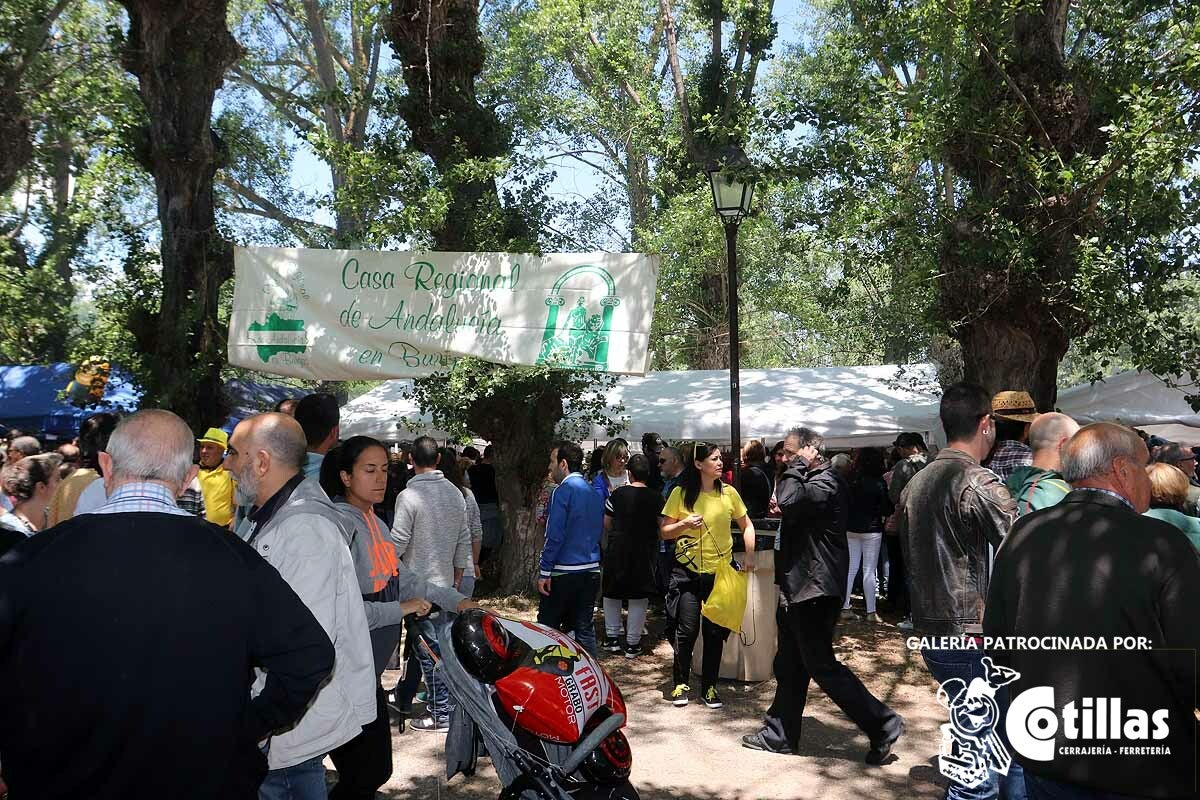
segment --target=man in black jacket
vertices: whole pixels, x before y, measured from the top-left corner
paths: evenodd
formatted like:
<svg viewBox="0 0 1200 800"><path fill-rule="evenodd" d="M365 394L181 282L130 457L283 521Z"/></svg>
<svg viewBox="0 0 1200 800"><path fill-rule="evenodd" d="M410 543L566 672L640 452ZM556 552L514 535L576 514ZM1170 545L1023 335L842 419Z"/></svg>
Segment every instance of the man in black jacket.
<svg viewBox="0 0 1200 800"><path fill-rule="evenodd" d="M1008 686L1014 696L1007 726L1029 798L1195 797L1195 752L1196 654L1200 647L1200 630L1194 617L1200 605L1200 557L1184 535L1169 524L1141 515L1149 507L1151 488L1146 472L1147 448L1132 430L1101 422L1081 429L1067 444L1062 455L1063 476L1075 488L1059 504L1025 515L1015 524L996 556L983 627L989 642L995 637L1091 637L1104 648L1044 650L1009 646L989 652L995 663L1017 670L1020 679ZM1134 718L1142 714L1148 723L1139 731ZM1014 714L1029 722L1014 726Z"/></svg>
<svg viewBox="0 0 1200 800"><path fill-rule="evenodd" d="M121 421L101 456L108 502L95 512L83 514L29 539L0 558L0 737L3 772L13 796L46 800L254 799L267 766L257 742L297 721L333 667L334 647L314 617L278 573L251 548L229 532L179 509L174 501L194 477L192 434L182 420L166 411L145 410ZM249 688L255 665L269 671L264 690L252 700Z"/></svg>
<svg viewBox="0 0 1200 800"><path fill-rule="evenodd" d="M848 513L848 488L843 478L821 457L822 437L810 428L795 428L785 438L784 452L789 465L776 484L776 498L784 516L776 543L775 564L776 582L779 586L778 645L774 665L778 689L759 732L742 737L743 747L779 753L797 753L810 680L817 684L870 739L870 749L865 760L870 765L880 765L904 730L903 718L872 695L846 666L835 659L832 644L845 590L849 559L845 533Z"/></svg>

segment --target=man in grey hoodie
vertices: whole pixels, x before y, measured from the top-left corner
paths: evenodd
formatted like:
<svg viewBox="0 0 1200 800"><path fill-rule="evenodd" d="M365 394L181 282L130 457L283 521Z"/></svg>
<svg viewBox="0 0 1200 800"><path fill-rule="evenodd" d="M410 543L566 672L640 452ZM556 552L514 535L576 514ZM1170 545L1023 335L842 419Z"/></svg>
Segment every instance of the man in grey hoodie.
<svg viewBox="0 0 1200 800"><path fill-rule="evenodd" d="M238 503L253 506L246 524L238 531L279 572L321 624L335 647L334 672L295 727L268 740L268 775L259 789L260 800L323 800L327 797L322 762L327 753L358 735L376 716L376 685L370 636L355 570L338 511L315 480L305 478L301 471L307 445L302 428L291 416L269 412L241 422L230 439L226 464L237 479ZM258 672L252 691L257 694L265 683L265 674Z"/></svg>
<svg viewBox="0 0 1200 800"><path fill-rule="evenodd" d="M412 457L415 473L397 498L392 530L397 552L403 562L418 576L434 586L458 588L467 564L471 543L464 495L436 468L439 455L436 441L426 435L413 442ZM428 691L430 716L412 723L414 730L441 732L448 730L448 720L453 707L448 688L436 673L434 660L424 647L418 645L417 652ZM420 632L435 653L439 652L434 617L420 621Z"/></svg>

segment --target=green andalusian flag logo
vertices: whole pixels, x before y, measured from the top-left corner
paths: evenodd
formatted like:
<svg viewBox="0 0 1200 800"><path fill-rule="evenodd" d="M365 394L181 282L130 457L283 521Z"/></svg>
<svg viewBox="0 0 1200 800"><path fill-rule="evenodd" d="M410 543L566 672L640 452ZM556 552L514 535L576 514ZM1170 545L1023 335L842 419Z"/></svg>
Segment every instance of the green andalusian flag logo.
<svg viewBox="0 0 1200 800"><path fill-rule="evenodd" d="M304 321L280 315L294 313L298 308L289 286L287 294L279 305L279 311L271 312L264 323L251 322L248 327L248 339L256 346L257 354L265 364L273 357L282 353L304 353L308 348L308 344Z"/></svg>
<svg viewBox="0 0 1200 800"><path fill-rule="evenodd" d="M615 294L615 284L610 274L602 268L591 265L580 265L569 270L557 280L545 301L548 311L541 349L535 363L593 371L607 371L608 357L613 310L621 301ZM575 305L559 328L559 310L567 301L562 292L568 281L582 275L590 275L604 282L607 293L600 301L601 313L591 313L583 296L579 296Z"/></svg>

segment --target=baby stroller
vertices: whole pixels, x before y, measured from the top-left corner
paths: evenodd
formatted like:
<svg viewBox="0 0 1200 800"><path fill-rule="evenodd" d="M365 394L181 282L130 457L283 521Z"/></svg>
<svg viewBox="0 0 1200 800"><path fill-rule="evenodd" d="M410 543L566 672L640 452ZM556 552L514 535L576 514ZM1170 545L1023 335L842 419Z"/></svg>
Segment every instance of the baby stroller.
<svg viewBox="0 0 1200 800"><path fill-rule="evenodd" d="M473 609L441 623L439 639L452 645L442 647L439 668L456 702L446 741L447 780L460 773L473 776L479 756L489 755L504 787L498 800L640 800L630 781L631 751L621 728L625 725L625 706L619 690L602 668L570 638L554 629Z"/></svg>

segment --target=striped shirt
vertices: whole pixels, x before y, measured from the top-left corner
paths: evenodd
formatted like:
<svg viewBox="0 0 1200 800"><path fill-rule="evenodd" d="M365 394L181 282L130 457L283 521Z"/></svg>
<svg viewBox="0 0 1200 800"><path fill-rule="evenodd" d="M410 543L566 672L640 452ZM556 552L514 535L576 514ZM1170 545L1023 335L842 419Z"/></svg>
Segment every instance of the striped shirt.
<svg viewBox="0 0 1200 800"><path fill-rule="evenodd" d="M159 483L134 481L120 485L108 498L104 505L88 513L101 514L108 514L134 512L151 512L181 515L188 515L190 513L178 507L175 497L166 487Z"/></svg>

